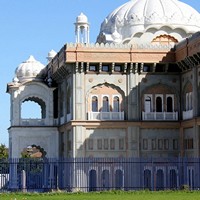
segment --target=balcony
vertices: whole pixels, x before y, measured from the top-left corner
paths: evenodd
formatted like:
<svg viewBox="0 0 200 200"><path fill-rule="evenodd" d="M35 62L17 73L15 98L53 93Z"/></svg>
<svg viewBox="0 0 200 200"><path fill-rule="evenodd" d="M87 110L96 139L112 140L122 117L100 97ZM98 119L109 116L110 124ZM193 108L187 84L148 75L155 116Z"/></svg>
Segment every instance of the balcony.
<svg viewBox="0 0 200 200"><path fill-rule="evenodd" d="M165 121L177 121L178 119L178 112L142 112L142 120L150 120Z"/></svg>
<svg viewBox="0 0 200 200"><path fill-rule="evenodd" d="M20 125L23 126L43 126L47 125L46 122L46 120L44 119L21 119L20 121Z"/></svg>
<svg viewBox="0 0 200 200"><path fill-rule="evenodd" d="M184 111L183 112L183 120L190 119L194 118L193 117L193 108L192 110Z"/></svg>
<svg viewBox="0 0 200 200"><path fill-rule="evenodd" d="M124 120L124 112L88 112L88 120Z"/></svg>

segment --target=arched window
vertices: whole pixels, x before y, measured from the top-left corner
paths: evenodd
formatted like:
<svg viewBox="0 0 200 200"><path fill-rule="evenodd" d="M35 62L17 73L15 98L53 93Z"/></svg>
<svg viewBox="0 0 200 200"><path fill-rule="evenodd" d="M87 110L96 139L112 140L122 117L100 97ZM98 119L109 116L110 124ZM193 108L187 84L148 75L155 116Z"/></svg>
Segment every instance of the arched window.
<svg viewBox="0 0 200 200"><path fill-rule="evenodd" d="M103 100L102 112L109 112L109 100L107 96L105 96L104 95Z"/></svg>
<svg viewBox="0 0 200 200"><path fill-rule="evenodd" d="M194 169L190 167L189 167L187 172L188 176L188 184L190 189L193 189L194 185L195 176L194 173Z"/></svg>
<svg viewBox="0 0 200 200"><path fill-rule="evenodd" d="M157 97L156 100L156 112L162 112L162 98L161 97Z"/></svg>
<svg viewBox="0 0 200 200"><path fill-rule="evenodd" d="M96 170L90 170L89 175L89 191L96 191L97 187L97 177Z"/></svg>
<svg viewBox="0 0 200 200"><path fill-rule="evenodd" d="M98 112L98 98L95 96L93 96L92 99L92 112Z"/></svg>
<svg viewBox="0 0 200 200"><path fill-rule="evenodd" d="M145 108L144 108L146 113L152 112L151 111L151 97L149 96L148 95L145 99Z"/></svg>
<svg viewBox="0 0 200 200"><path fill-rule="evenodd" d="M148 169L147 168L144 172L144 188L147 189L151 190L151 171Z"/></svg>
<svg viewBox="0 0 200 200"><path fill-rule="evenodd" d="M159 169L157 172L156 177L156 190L163 190L164 188L164 174L163 170Z"/></svg>
<svg viewBox="0 0 200 200"><path fill-rule="evenodd" d="M192 110L192 92L188 92L190 93L186 93L186 98L185 96L186 100L186 109L185 107L186 111Z"/></svg>
<svg viewBox="0 0 200 200"><path fill-rule="evenodd" d="M103 170L102 175L102 188L106 190L110 189L109 188L109 170Z"/></svg>
<svg viewBox="0 0 200 200"><path fill-rule="evenodd" d="M170 189L177 189L177 174L175 170L173 169L171 170L170 171L169 177L170 185Z"/></svg>
<svg viewBox="0 0 200 200"><path fill-rule="evenodd" d="M173 112L173 102L172 97L167 97L167 112Z"/></svg>
<svg viewBox="0 0 200 200"><path fill-rule="evenodd" d="M122 170L118 169L117 168L115 175L115 189L119 189L118 190L123 188L123 174Z"/></svg>
<svg viewBox="0 0 200 200"><path fill-rule="evenodd" d="M119 97L115 96L113 99L113 112L119 112Z"/></svg>

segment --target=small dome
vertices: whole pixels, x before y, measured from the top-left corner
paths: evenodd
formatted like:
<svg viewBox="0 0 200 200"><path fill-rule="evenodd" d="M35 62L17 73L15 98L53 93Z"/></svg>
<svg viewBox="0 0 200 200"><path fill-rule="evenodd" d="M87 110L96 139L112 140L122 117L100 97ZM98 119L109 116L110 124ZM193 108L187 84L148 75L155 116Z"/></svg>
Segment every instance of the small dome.
<svg viewBox="0 0 200 200"><path fill-rule="evenodd" d="M18 66L15 72L15 76L14 80L19 80L19 82L23 82L24 81L36 79L36 80L40 80L42 79L44 74L43 73L43 69L46 67L38 61L32 56L29 57L29 58Z"/></svg>
<svg viewBox="0 0 200 200"><path fill-rule="evenodd" d="M88 19L87 16L82 13L76 18L76 23L88 23Z"/></svg>
<svg viewBox="0 0 200 200"><path fill-rule="evenodd" d="M48 54L47 59L49 62L54 58L57 53L58 52L56 52L53 50L51 50Z"/></svg>
<svg viewBox="0 0 200 200"><path fill-rule="evenodd" d="M181 39L190 35L200 30L200 15L195 9L188 5L184 3L177 0L131 0L114 10L104 21L101 26L100 33L98 37L97 42L109 42L122 43L125 41L130 41L134 37L140 37L143 33L148 32L151 28L151 33L162 29L169 33L174 32L179 34Z"/></svg>

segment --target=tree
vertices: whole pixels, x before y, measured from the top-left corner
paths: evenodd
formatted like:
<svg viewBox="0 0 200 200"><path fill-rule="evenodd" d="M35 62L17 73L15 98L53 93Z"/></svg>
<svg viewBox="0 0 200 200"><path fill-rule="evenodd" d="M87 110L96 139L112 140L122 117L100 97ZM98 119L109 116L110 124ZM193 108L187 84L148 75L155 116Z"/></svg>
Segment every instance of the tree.
<svg viewBox="0 0 200 200"><path fill-rule="evenodd" d="M0 147L0 159L8 158L8 148L5 148L7 147L3 144L1 144Z"/></svg>
<svg viewBox="0 0 200 200"><path fill-rule="evenodd" d="M8 156L8 148L5 148L7 147L3 144L1 144L0 147L0 174L5 174L9 173L9 169Z"/></svg>

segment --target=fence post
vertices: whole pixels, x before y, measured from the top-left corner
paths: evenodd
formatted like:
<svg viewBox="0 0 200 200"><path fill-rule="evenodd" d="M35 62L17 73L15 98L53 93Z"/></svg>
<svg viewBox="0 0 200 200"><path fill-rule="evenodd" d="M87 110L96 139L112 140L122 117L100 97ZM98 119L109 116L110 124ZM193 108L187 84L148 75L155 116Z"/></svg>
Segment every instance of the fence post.
<svg viewBox="0 0 200 200"><path fill-rule="evenodd" d="M22 170L21 175L22 188L22 192L25 192L23 193L27 192L26 187L26 174L25 170Z"/></svg>
<svg viewBox="0 0 200 200"><path fill-rule="evenodd" d="M13 159L9 159L9 189L13 191L18 190L18 184L17 171L17 167L18 159L17 159L11 158Z"/></svg>

